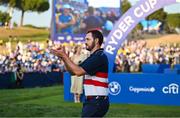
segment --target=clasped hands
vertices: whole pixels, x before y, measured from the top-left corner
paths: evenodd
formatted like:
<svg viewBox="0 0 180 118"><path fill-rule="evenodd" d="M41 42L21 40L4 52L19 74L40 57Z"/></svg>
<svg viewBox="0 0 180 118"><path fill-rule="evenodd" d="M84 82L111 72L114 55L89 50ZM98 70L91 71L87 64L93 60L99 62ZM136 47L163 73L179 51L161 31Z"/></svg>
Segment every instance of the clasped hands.
<svg viewBox="0 0 180 118"><path fill-rule="evenodd" d="M65 48L64 46L59 46L58 48L54 49L50 49L50 52L58 57L63 58L65 55L66 57Z"/></svg>

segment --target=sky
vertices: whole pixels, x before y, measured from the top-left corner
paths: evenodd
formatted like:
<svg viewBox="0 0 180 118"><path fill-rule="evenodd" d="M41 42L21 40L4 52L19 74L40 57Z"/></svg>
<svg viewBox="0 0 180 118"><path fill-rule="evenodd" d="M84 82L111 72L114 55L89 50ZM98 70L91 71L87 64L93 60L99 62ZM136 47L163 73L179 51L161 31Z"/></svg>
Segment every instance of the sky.
<svg viewBox="0 0 180 118"><path fill-rule="evenodd" d="M41 13L31 12L25 12L24 19L24 25L26 24L30 24L40 27L50 27L51 18L52 14L52 0L49 0L50 6L49 10L45 12ZM102 3L105 3L106 7L107 5L111 6L114 5L110 3L113 3L114 3L115 6L119 5L119 2L116 2L120 0L116 0L113 2L112 1L114 0L112 0L111 1L111 2L107 2L105 1L110 1L110 0L104 0L103 1L103 2L100 0L90 0L90 4L97 6L102 6L101 2ZM164 8L165 11L169 13L180 13L180 3L177 4L171 5L170 5ZM12 21L17 23L18 25L20 22L21 13L20 11L14 10ZM0 6L0 11L7 11L7 7ZM128 0L130 1L132 5L133 5L139 0ZM107 3L109 4L106 4Z"/></svg>

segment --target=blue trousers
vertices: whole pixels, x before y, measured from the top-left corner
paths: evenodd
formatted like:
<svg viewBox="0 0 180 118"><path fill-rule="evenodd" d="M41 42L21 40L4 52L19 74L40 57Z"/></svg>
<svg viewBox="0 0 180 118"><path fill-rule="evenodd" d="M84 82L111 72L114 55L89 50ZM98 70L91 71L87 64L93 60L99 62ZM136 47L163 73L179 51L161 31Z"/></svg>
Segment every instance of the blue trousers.
<svg viewBox="0 0 180 118"><path fill-rule="evenodd" d="M84 103L83 102L82 115L80 116L85 117L102 117L108 112L109 106L109 99L108 97L104 98L98 98L94 97L91 99L86 99Z"/></svg>

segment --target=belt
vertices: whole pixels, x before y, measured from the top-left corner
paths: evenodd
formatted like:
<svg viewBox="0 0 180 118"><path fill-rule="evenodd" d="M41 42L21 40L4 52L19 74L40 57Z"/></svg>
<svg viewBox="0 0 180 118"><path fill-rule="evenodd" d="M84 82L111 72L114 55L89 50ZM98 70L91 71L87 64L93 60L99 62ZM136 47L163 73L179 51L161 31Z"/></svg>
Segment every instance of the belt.
<svg viewBox="0 0 180 118"><path fill-rule="evenodd" d="M86 96L87 101L88 100L95 99L107 99L109 97L107 96Z"/></svg>

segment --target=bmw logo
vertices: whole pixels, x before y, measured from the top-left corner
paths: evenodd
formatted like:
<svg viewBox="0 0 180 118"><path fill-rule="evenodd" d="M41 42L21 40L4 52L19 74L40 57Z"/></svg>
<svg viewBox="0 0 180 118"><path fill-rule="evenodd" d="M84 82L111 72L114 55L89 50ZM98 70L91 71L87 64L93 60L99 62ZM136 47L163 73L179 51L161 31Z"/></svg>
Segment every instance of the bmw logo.
<svg viewBox="0 0 180 118"><path fill-rule="evenodd" d="M110 83L109 84L109 93L112 95L118 95L120 93L121 89L121 87L119 83L114 81Z"/></svg>

